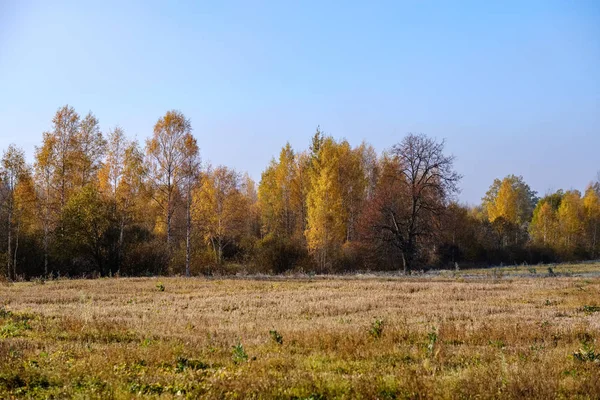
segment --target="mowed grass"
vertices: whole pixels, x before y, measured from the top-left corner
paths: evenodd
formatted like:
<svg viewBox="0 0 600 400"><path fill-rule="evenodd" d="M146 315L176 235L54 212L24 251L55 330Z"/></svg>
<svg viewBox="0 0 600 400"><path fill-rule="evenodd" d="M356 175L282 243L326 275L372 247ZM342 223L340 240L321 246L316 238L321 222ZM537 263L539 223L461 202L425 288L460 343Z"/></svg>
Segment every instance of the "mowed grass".
<svg viewBox="0 0 600 400"><path fill-rule="evenodd" d="M488 277L484 274L472 280L464 277L335 277L256 279L235 279L175 278L67 280L0 285L0 398L233 398L346 399L443 398L600 398L600 278L584 276ZM600 265L587 265L586 271L600 271Z"/></svg>

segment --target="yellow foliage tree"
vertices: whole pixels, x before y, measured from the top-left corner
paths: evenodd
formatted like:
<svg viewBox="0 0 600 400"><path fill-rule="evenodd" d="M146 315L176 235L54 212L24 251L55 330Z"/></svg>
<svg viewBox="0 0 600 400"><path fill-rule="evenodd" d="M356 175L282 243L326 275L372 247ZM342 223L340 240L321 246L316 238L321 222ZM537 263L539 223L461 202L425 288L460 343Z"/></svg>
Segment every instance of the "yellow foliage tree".
<svg viewBox="0 0 600 400"><path fill-rule="evenodd" d="M294 198L295 192L294 192L296 164L296 157L289 143L280 151L279 161L272 160L268 168L263 172L259 189L259 199L263 213L262 217L263 223L263 230L265 234L271 233L291 237L296 229L299 215L297 208L297 202Z"/></svg>
<svg viewBox="0 0 600 400"><path fill-rule="evenodd" d="M57 231L59 239L63 236L63 230L59 222L62 211L76 187L81 185L78 169L81 165L82 153L82 146L80 146L80 118L74 108L67 105L57 111L52 121L54 126L51 132L44 132L42 146L36 147L35 164L34 162L36 180L41 193L39 210L43 228L44 273L48 275L48 257L52 232Z"/></svg>
<svg viewBox="0 0 600 400"><path fill-rule="evenodd" d="M533 218L530 227L530 233L534 241L543 245L554 245L558 226L556 213L549 202L541 201L534 211Z"/></svg>
<svg viewBox="0 0 600 400"><path fill-rule="evenodd" d="M591 258L595 258L598 252L599 243L598 236L600 233L600 194L595 190L594 186L590 185L587 189L584 196L583 203L585 218L586 237Z"/></svg>
<svg viewBox="0 0 600 400"><path fill-rule="evenodd" d="M345 241L353 241L356 237L356 225L366 196L367 184L367 177L364 172L363 167L363 153L361 148L353 149L347 141L342 141L337 147L339 163L339 181L341 182L342 198L342 202L344 210L346 230L346 234Z"/></svg>
<svg viewBox="0 0 600 400"><path fill-rule="evenodd" d="M106 158L98 173L100 190L104 196L113 201L119 232L116 252L118 270L122 261L126 227L136 221L142 220L142 208L147 202L143 179L146 173L143 161L143 155L136 141L128 141L122 129L117 127L109 132L106 149ZM146 215L148 210L143 210Z"/></svg>
<svg viewBox="0 0 600 400"><path fill-rule="evenodd" d="M175 204L177 195L180 189L180 185L185 177L186 143L186 138L191 135L191 123L181 112L173 110L168 112L155 123L153 136L146 141L147 167L150 174L150 182L154 193L153 197L161 210L166 232L166 241L169 249L171 249L173 238L173 219L176 208Z"/></svg>
<svg viewBox="0 0 600 400"><path fill-rule="evenodd" d="M248 204L246 198L241 191L238 173L223 166L219 166L213 170L209 168L202 179L202 184L193 191L192 213L193 218L203 233L204 239L212 249L216 264L222 264L225 248L238 239L245 231L245 224L248 213Z"/></svg>
<svg viewBox="0 0 600 400"><path fill-rule="evenodd" d="M495 179L485 196L482 200L482 204L487 214L489 221L493 223L497 219L501 217L507 222L520 226L529 222L532 216L533 212L538 200L535 193L524 181L522 177L513 175L509 175L501 180Z"/></svg>
<svg viewBox="0 0 600 400"><path fill-rule="evenodd" d="M497 218L502 218L508 222L515 224L518 224L517 201L517 193L510 181L508 179L504 179L501 184L500 188L496 197L488 206L487 211L489 220L493 223Z"/></svg>
<svg viewBox="0 0 600 400"><path fill-rule="evenodd" d="M321 270L331 267L332 262L337 256L346 237L347 231L347 210L344 206L343 185L340 168L340 153L338 145L331 137L326 137L320 147L318 157L314 158L310 169L311 187L307 197L307 227L305 234L309 251L315 258Z"/></svg>
<svg viewBox="0 0 600 400"><path fill-rule="evenodd" d="M90 183L97 184L98 172L102 166L102 159L104 155L107 143L100 130L98 120L90 111L80 123L76 137L75 158L74 162L76 171L74 174L74 183L76 187L82 188Z"/></svg>
<svg viewBox="0 0 600 400"><path fill-rule="evenodd" d="M571 253L581 242L581 235L583 232L584 210L580 192L575 190L573 191L567 191L563 197L559 208L558 209L558 224L560 236L562 239L562 247L567 253Z"/></svg>
<svg viewBox="0 0 600 400"><path fill-rule="evenodd" d="M6 192L4 196L0 197L1 202L0 206L5 209L7 218L5 228L7 239L7 261L6 265L8 278L16 279L16 254L18 246L18 231L21 220L19 219L22 204L18 200L19 195L23 188L23 184L27 184L29 180L29 172L25 160L24 151L11 144L3 154L2 160L0 162L0 179ZM16 248L13 248L15 236L16 235L17 244Z"/></svg>

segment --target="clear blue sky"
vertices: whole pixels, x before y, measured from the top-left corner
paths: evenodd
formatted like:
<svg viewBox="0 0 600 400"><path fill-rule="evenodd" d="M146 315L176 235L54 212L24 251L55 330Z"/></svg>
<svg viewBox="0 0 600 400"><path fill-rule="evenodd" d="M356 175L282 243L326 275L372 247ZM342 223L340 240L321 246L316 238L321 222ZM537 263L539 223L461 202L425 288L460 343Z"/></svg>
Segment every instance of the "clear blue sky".
<svg viewBox="0 0 600 400"><path fill-rule="evenodd" d="M459 158L455 167L464 175L460 200L477 204L494 178L513 173L522 176L539 193L558 188L583 190L600 168L600 1L394 1L295 1L186 2L164 1L55 1L0 0L0 149L13 142L27 150L29 160L58 107L69 103L82 115L92 109L105 131L117 124L142 141L151 134L156 119L170 109L180 109L191 121L205 160L247 171L257 180L265 166L287 140L297 149L305 149L317 125L336 138L346 137L353 145L366 139L380 151L401 140L406 132L419 132L448 141L447 149Z"/></svg>

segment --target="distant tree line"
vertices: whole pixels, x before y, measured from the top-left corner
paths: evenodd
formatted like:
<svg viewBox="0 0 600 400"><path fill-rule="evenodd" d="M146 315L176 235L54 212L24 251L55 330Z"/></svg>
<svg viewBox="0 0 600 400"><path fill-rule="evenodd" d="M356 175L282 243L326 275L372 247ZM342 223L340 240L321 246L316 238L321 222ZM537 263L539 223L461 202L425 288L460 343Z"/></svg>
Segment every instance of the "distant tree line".
<svg viewBox="0 0 600 400"><path fill-rule="evenodd" d="M92 112L82 118L71 106L64 106L55 113L50 131L44 132L32 165L27 164L24 152L12 144L4 151L0 165L0 272L9 279L43 276L91 276L165 274L201 274L247 272L283 273L287 271L338 272L357 270L401 270L408 274L415 269L497 264L530 263L597 258L600 251L600 182L592 182L583 195L576 190L556 192L539 198L521 178L513 175L494 181L479 207L464 206L456 202L461 177L454 169L454 158L444 153L444 143L420 134L410 134L379 156L367 142L355 147L324 134L318 128L306 151L295 151L288 143L266 168L258 185L247 175L223 166L214 167L201 162L199 147L189 120L179 111L169 111L156 122L152 136L143 145L128 139L119 126L104 133Z"/></svg>

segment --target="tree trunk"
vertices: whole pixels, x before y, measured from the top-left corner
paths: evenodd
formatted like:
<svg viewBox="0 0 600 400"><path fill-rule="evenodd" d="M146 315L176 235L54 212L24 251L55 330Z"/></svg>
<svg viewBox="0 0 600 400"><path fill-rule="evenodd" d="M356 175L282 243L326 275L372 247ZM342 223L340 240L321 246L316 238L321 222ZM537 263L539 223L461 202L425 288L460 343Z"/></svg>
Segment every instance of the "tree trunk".
<svg viewBox="0 0 600 400"><path fill-rule="evenodd" d="M596 245L597 231L597 227L598 229L597 223L594 223L594 228L592 238L592 249L591 254L592 258L595 258L596 256Z"/></svg>
<svg viewBox="0 0 600 400"><path fill-rule="evenodd" d="M94 252L94 256L95 256L99 271L100 271L100 276L103 277L107 276L108 275L106 272L102 257L100 250L96 249Z"/></svg>
<svg viewBox="0 0 600 400"><path fill-rule="evenodd" d="M169 253L171 249L171 239L172 241L171 234L171 207L169 203L167 210L167 245Z"/></svg>
<svg viewBox="0 0 600 400"><path fill-rule="evenodd" d="M215 261L218 265L219 260L218 258L218 254L216 245L215 240L212 236L210 240L213 248L213 252L215 257Z"/></svg>
<svg viewBox="0 0 600 400"><path fill-rule="evenodd" d="M20 222L17 222L15 238L15 247L13 255L13 275L15 280L16 280L17 274L17 255L19 243Z"/></svg>
<svg viewBox="0 0 600 400"><path fill-rule="evenodd" d="M7 276L9 280L11 279L12 263L12 253L11 255L12 247L12 206L9 199L8 219L7 230L8 247L7 250ZM15 278L13 275L13 279Z"/></svg>
<svg viewBox="0 0 600 400"><path fill-rule="evenodd" d="M44 238L43 242L44 250L44 276L47 277L48 275L48 229L47 224L44 228Z"/></svg>
<svg viewBox="0 0 600 400"><path fill-rule="evenodd" d="M190 269L191 247L191 195L190 190L188 185L187 201L186 218L186 252L185 269L185 273L188 278L190 275Z"/></svg>
<svg viewBox="0 0 600 400"><path fill-rule="evenodd" d="M166 214L167 220L167 245L170 258L171 252L171 247L172 239L171 235L172 215L172 206L173 208L172 199L172 193L173 189L171 181L171 177L170 166L169 169L168 175L167 192L167 205L166 209L167 215ZM169 258L169 263L171 261Z"/></svg>
<svg viewBox="0 0 600 400"><path fill-rule="evenodd" d="M223 261L223 244L222 239L220 236L218 239L218 264L221 265Z"/></svg>
<svg viewBox="0 0 600 400"><path fill-rule="evenodd" d="M45 208L44 223L44 238L43 242L44 250L44 276L47 277L48 275L48 247L49 225L49 188L47 185L46 190ZM49 183L46 184L49 185Z"/></svg>
<svg viewBox="0 0 600 400"><path fill-rule="evenodd" d="M122 217L120 223L119 237L117 247L118 245L117 252L117 273L120 273L121 262L122 258L122 251L124 239L124 233L125 219L126 218Z"/></svg>
<svg viewBox="0 0 600 400"><path fill-rule="evenodd" d="M593 253L594 257L596 257L597 241L597 232L598 228L599 227L595 226L594 233L594 249Z"/></svg>

